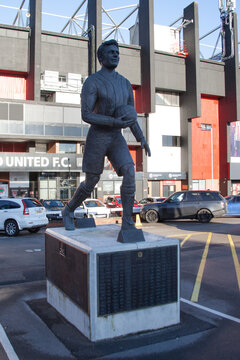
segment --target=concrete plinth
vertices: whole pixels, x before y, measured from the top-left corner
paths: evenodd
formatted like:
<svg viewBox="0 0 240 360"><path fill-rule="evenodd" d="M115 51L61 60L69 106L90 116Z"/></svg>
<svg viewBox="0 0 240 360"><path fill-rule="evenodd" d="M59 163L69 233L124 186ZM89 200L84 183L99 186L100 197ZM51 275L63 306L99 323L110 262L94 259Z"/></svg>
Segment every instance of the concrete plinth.
<svg viewBox="0 0 240 360"><path fill-rule="evenodd" d="M76 229L75 231L67 231L63 228L55 228L46 230L46 265L47 287L47 301L82 333L92 341L102 340L139 332L158 329L179 323L180 319L179 290L179 243L177 239L171 239L144 232L145 242L123 244L116 241L120 228L116 225L102 225L95 228Z"/></svg>

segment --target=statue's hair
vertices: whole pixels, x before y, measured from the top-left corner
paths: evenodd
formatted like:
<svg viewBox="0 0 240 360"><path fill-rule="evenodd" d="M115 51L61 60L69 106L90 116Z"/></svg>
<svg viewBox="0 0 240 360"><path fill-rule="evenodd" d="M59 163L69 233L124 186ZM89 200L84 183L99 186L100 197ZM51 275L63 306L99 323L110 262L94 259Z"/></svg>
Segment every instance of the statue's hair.
<svg viewBox="0 0 240 360"><path fill-rule="evenodd" d="M103 56L104 51L107 46L114 45L118 48L119 48L118 43L116 40L112 39L107 41L106 41L102 43L99 47L97 51L97 56L100 63L101 63Z"/></svg>

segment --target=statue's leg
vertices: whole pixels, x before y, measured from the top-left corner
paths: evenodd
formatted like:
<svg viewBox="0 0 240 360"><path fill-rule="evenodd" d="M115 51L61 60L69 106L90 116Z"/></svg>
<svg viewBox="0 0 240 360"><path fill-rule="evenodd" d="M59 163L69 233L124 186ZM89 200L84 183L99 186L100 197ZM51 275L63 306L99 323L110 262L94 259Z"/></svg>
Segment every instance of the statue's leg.
<svg viewBox="0 0 240 360"><path fill-rule="evenodd" d="M66 230L73 230L75 229L74 222L74 211L86 198L90 197L91 193L94 189L95 186L98 182L100 178L100 175L88 173L86 173L86 176L85 181L82 182L76 190L72 198L69 202L65 207L62 213L63 218L63 222Z"/></svg>
<svg viewBox="0 0 240 360"><path fill-rule="evenodd" d="M134 166L132 163L128 163L121 167L121 172L123 176L123 180L121 188L121 197L123 210L122 223L122 229L124 230L136 228L132 218L133 207L134 203L135 193L135 171Z"/></svg>

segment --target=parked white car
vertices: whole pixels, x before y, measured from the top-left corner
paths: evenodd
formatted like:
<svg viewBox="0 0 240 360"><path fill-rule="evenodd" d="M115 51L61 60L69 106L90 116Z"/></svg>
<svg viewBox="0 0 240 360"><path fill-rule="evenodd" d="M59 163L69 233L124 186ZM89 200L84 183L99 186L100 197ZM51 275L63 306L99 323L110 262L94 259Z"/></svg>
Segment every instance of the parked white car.
<svg viewBox="0 0 240 360"><path fill-rule="evenodd" d="M101 201L97 199L89 199L91 198L84 200L80 207L77 208L74 212L74 216L77 217L104 217L108 218L110 215L110 209Z"/></svg>
<svg viewBox="0 0 240 360"><path fill-rule="evenodd" d="M0 229L5 231L6 235L11 236L16 236L20 230L28 229L27 230L32 233L38 232L40 228L48 224L48 220L46 216L46 211L40 202L33 198L0 198Z"/></svg>

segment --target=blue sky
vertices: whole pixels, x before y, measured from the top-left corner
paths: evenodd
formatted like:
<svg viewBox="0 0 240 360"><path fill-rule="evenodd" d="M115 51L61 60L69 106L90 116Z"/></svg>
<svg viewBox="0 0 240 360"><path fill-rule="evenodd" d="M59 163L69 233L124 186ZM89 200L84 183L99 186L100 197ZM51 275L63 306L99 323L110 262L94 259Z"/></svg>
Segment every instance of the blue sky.
<svg viewBox="0 0 240 360"><path fill-rule="evenodd" d="M83 0L42 0L43 8L42 26L44 30L60 32L67 22L67 18L63 16L71 17ZM179 17L182 15L183 9L191 3L191 0L154 0L154 19L155 23L163 25L169 25ZM220 15L218 7L218 0L198 0L199 14L199 31L200 37L209 31L220 25ZM8 24L12 24L17 12L15 9L8 9L2 6L5 6L19 7L23 0L0 0L0 23ZM104 9L110 9L138 3L138 0L104 0L102 1ZM134 8L130 8L126 10L111 11L110 14L114 21L118 22L130 12ZM215 33L202 41L200 42L207 45L215 45L218 32ZM136 12L127 22L123 24L123 27L127 28L134 24L136 16ZM236 12L240 18L240 0L237 0ZM85 8L83 5L83 9L78 12L84 16ZM28 0L26 0L23 8L28 8ZM58 15L64 17L59 17L47 15L47 13ZM127 30L122 30L122 35L126 36ZM109 23L109 19L105 17L103 21ZM22 12L24 20L26 12ZM203 47L203 49L207 49L207 47ZM240 25L240 20L238 22Z"/></svg>

